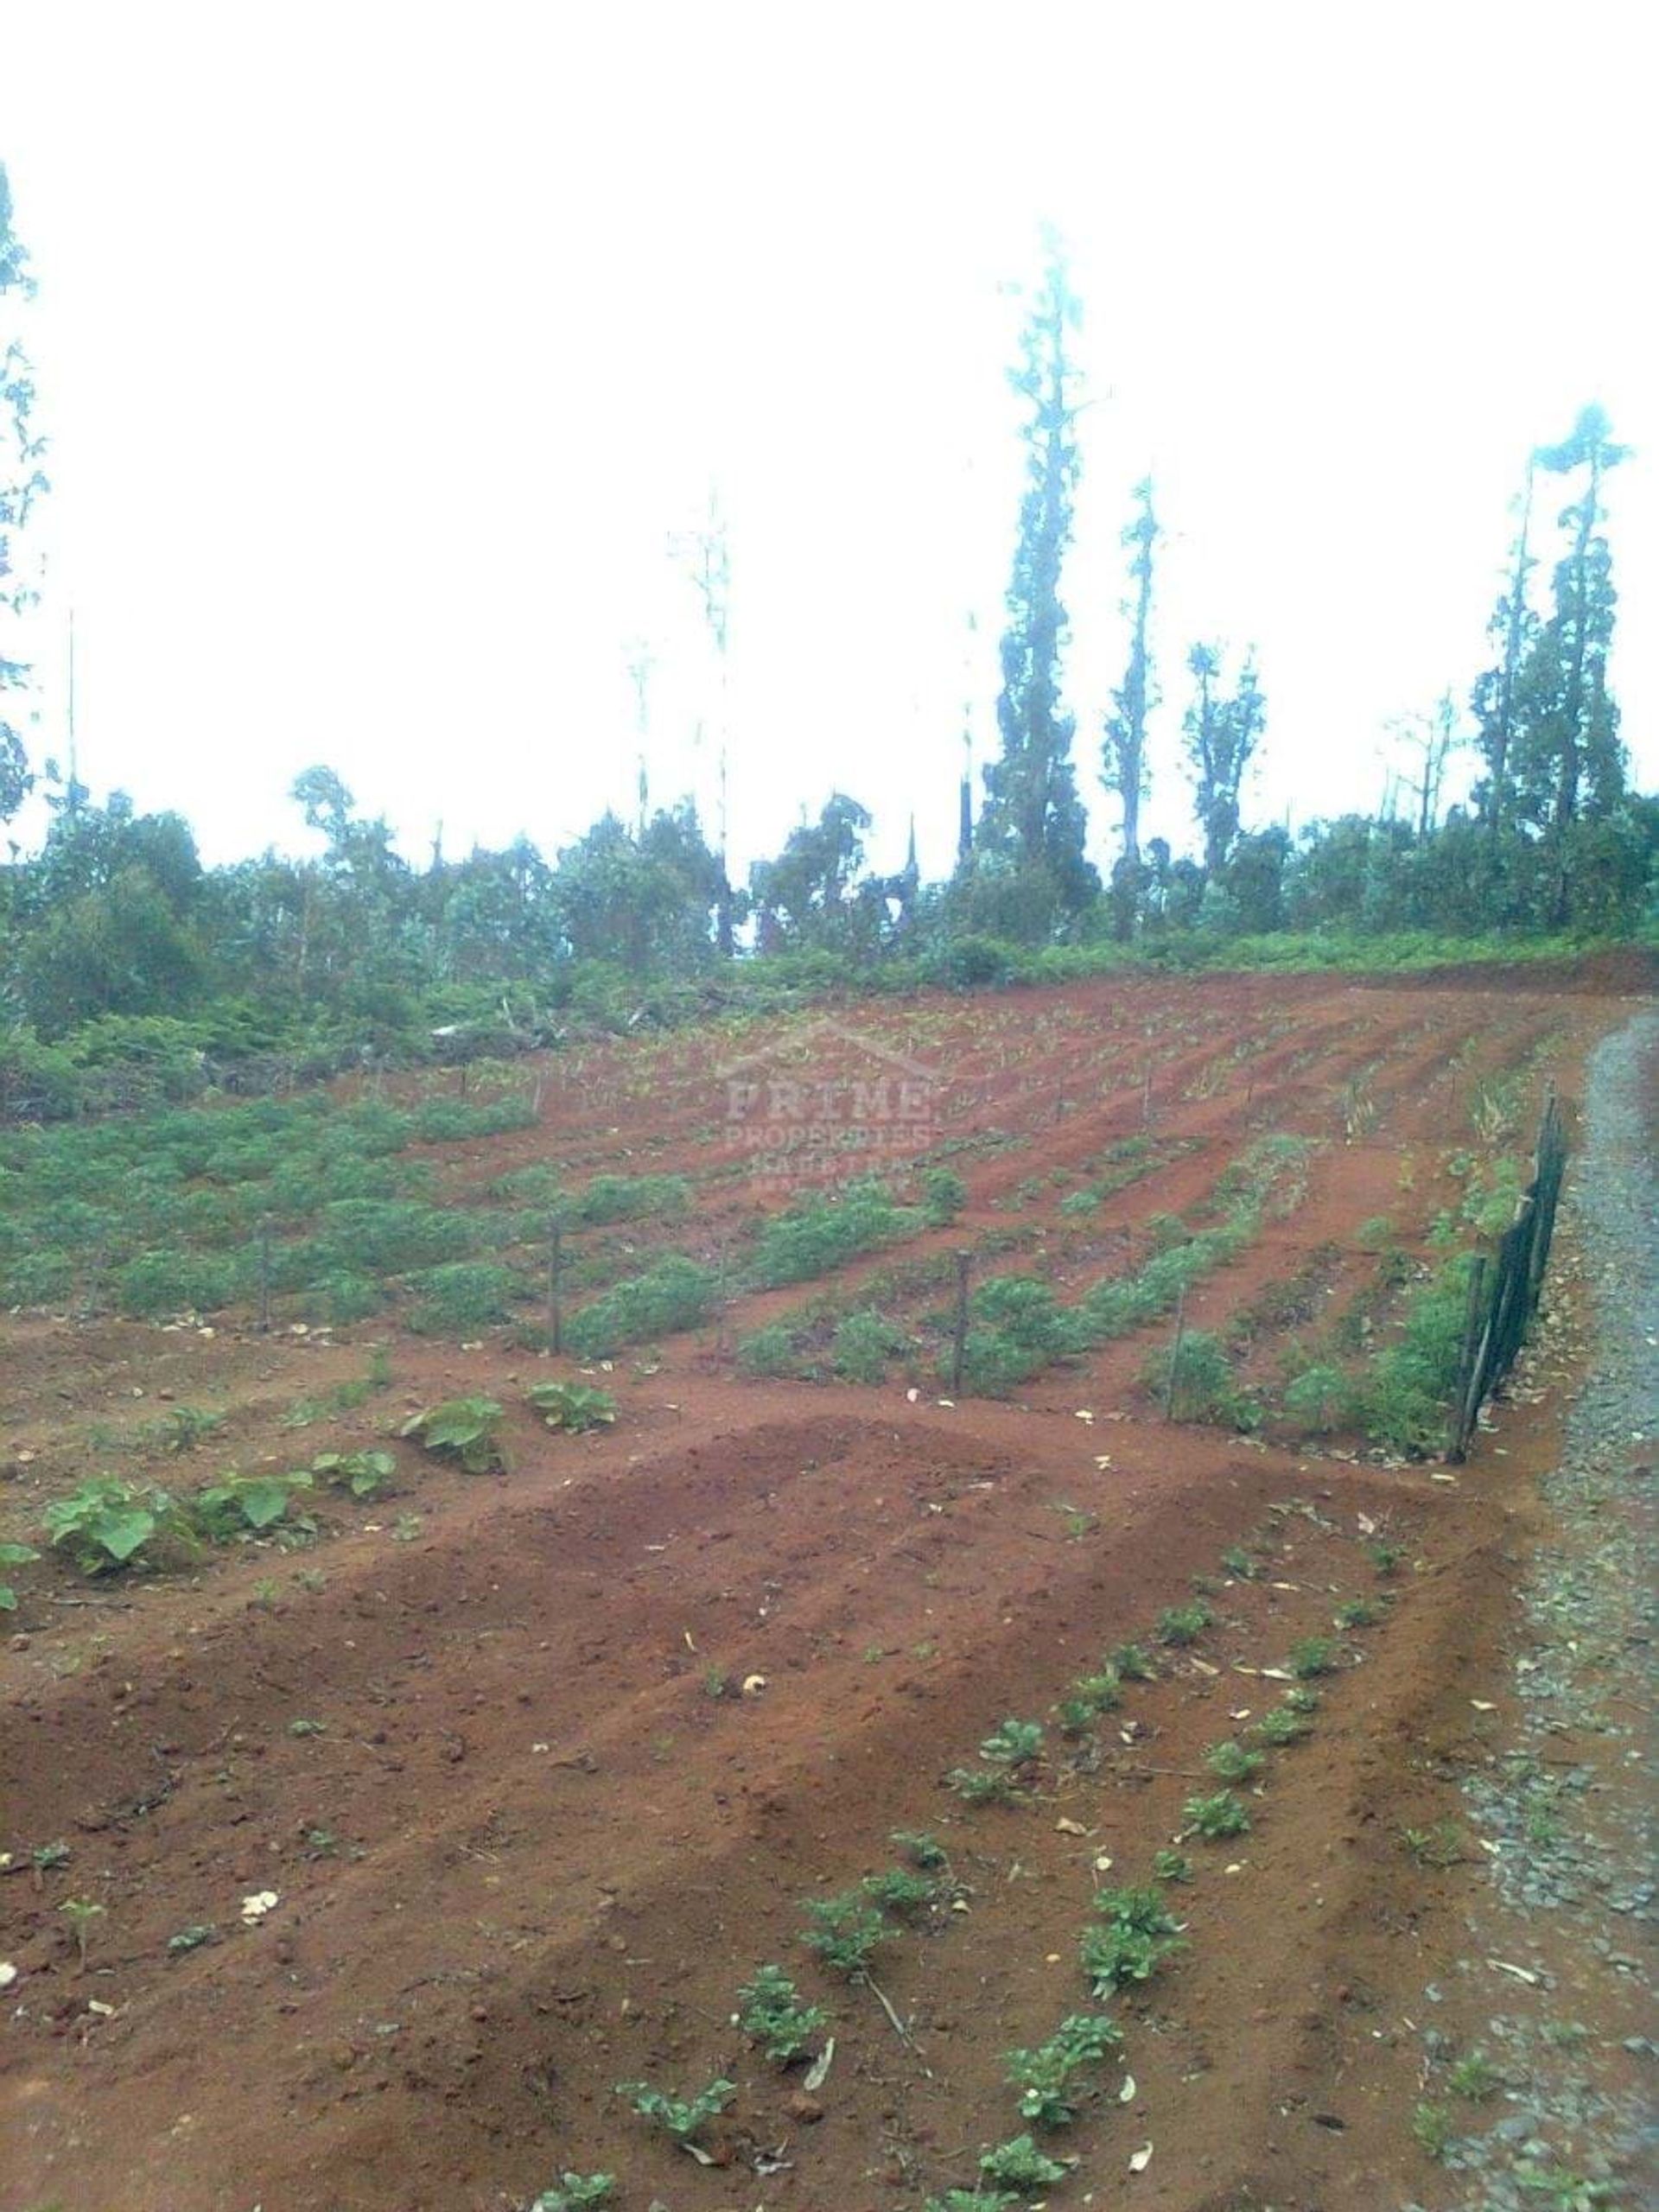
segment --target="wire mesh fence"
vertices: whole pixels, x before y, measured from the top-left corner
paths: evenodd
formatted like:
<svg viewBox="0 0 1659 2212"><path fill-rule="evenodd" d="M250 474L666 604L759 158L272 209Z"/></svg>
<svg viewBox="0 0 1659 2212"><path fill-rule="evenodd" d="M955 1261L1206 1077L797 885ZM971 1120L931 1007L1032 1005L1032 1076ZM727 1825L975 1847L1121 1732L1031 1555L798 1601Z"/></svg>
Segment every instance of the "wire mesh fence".
<svg viewBox="0 0 1659 2212"><path fill-rule="evenodd" d="M1465 1460L1482 1407L1511 1370L1537 1310L1548 1262L1567 1153L1564 1125L1558 1102L1552 1095L1546 1107L1539 1133L1533 1179L1522 1195L1515 1220L1498 1241L1494 1255L1478 1257L1471 1276L1469 1302L1447 1456L1453 1464Z"/></svg>

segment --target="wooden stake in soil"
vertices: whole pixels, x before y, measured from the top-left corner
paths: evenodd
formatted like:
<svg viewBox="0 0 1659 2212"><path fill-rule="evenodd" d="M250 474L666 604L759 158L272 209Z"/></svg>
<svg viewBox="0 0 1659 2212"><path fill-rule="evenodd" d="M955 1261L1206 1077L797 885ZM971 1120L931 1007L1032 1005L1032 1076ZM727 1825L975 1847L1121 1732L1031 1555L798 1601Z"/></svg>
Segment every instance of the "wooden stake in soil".
<svg viewBox="0 0 1659 2212"><path fill-rule="evenodd" d="M1185 1287L1183 1283L1178 1294L1175 1334L1171 1352L1168 1376L1165 1396L1164 1417L1166 1423L1173 1421L1179 1363L1185 1335Z"/></svg>
<svg viewBox="0 0 1659 2212"><path fill-rule="evenodd" d="M953 1397L960 1396L963 1382L968 1319L969 1282L971 1253L968 1249L959 1249L956 1254L957 1276L956 1308L953 1331L951 1367L951 1393Z"/></svg>
<svg viewBox="0 0 1659 2212"><path fill-rule="evenodd" d="M547 1269L547 1317L546 1330L549 1349L554 1355L562 1352L562 1230L555 1222L550 1228Z"/></svg>

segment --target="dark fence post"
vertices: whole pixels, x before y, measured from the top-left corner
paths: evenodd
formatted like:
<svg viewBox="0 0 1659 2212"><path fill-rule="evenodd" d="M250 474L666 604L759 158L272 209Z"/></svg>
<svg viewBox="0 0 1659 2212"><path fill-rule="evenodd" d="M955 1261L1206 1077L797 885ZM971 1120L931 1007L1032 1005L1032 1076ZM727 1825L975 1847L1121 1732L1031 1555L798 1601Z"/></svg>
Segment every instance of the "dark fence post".
<svg viewBox="0 0 1659 2212"><path fill-rule="evenodd" d="M562 1351L562 1231L556 1222L550 1225L547 1263L547 1335L550 1351L556 1355Z"/></svg>
<svg viewBox="0 0 1659 2212"><path fill-rule="evenodd" d="M1175 1334L1171 1351L1164 1406L1164 1419L1166 1423L1173 1420L1178 1385L1179 1366L1185 1338L1185 1300L1186 1285L1182 1283L1178 1292Z"/></svg>
<svg viewBox="0 0 1659 2212"><path fill-rule="evenodd" d="M257 1243L257 1328L260 1334L269 1333L270 1323L270 1264L271 1230L269 1219L264 1219L260 1224Z"/></svg>
<svg viewBox="0 0 1659 2212"><path fill-rule="evenodd" d="M957 1297L952 1342L951 1370L951 1393L953 1397L960 1396L963 1385L968 1325L969 1283L971 1252L963 1248L957 1252Z"/></svg>
<svg viewBox="0 0 1659 2212"><path fill-rule="evenodd" d="M1447 1457L1454 1464L1463 1463L1478 1410L1478 1400L1473 1388L1478 1370L1478 1356L1482 1348L1483 1295L1488 1264L1484 1254L1476 1254L1471 1268L1453 1415L1452 1446Z"/></svg>

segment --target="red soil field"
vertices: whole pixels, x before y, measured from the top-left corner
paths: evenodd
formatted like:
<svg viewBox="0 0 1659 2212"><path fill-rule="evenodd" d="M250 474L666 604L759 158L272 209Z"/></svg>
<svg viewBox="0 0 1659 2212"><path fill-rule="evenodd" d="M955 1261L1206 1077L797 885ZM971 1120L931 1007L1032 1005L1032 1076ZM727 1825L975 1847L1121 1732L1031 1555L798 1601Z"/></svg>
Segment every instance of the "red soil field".
<svg viewBox="0 0 1659 2212"><path fill-rule="evenodd" d="M680 1172L695 1187L689 1221L639 1224L636 1243L711 1257L788 1191L755 1191L731 1144L728 1068L749 1053L812 1071L898 1053L935 1084L925 1147L968 1185L961 1220L791 1291L735 1294L721 1319L612 1366L617 1426L594 1436L550 1434L523 1403L531 1383L575 1370L501 1338L447 1349L376 1322L302 1335L0 1316L0 1535L35 1530L41 1505L101 1464L89 1428L157 1401L230 1408L204 1459L250 1469L378 1441L412 1408L467 1390L507 1405L509 1471L473 1478L398 1443L398 1495L368 1506L325 1500L315 1548L231 1549L190 1572L87 1583L54 1566L10 1621L0 1763L0 1957L16 1964L0 2047L0 2207L17 2212L503 2212L575 2171L610 2171L638 2212L897 2212L973 2179L981 2150L1023 2131L1002 2058L1091 2005L1077 1947L1101 1881L1141 1884L1210 1780L1201 1754L1274 1705L1292 1643L1335 1633L1338 1656L1306 1741L1271 1754L1245 1835L1185 1844L1196 1878L1169 1891L1190 1948L1114 2003L1125 2042L1054 2152L1082 2162L1058 2201L1206 2212L1434 2202L1409 2126L1419 2055L1397 2019L1462 1938L1461 1871L1414 1864L1398 1837L1457 1809L1453 1769L1508 1624L1512 1573L1554 1433L1548 1407L1503 1408L1465 1469L1386 1463L1357 1437L1318 1452L1166 1421L1139 1377L1168 1319L993 1400L949 1397L935 1377L868 1387L747 1379L730 1349L746 1332L827 1290L844 1306L881 1267L1014 1235L1000 1266L1076 1290L1146 1255L1152 1217L1191 1210L1259 1136L1310 1140L1295 1200L1187 1300L1192 1328L1255 1311L1252 1363L1373 1283L1377 1259L1358 1229L1387 1216L1398 1248L1421 1261L1484 1086L1507 1079L1503 1149L1524 1154L1549 1084L1573 1107L1590 1045L1627 1018L1644 971L1610 964L1388 984L1264 976L1116 981L979 1000L917 1000L747 1029L570 1049L539 1061L540 1122L445 1164L459 1190L545 1160L575 1173ZM893 1829L938 1836L955 1895L877 1955L874 1990L830 1975L800 1944L804 1905L893 1863ZM772 1961L831 2015L835 2063L810 2096L734 2026L737 1986ZM1045 1752L1016 1805L968 1807L943 1782L1007 1716L1046 1719ZM688 2092L721 2074L736 2088L696 2164L613 2094L625 2079ZM1158 1673L1075 1739L1049 1713L1071 1681L1128 1640L1154 1652ZM357 1412L286 1437L283 1411L362 1371L368 1343L389 1343L392 1389ZM1159 1147L1149 1170L1086 1211L1059 1204L1110 1147L1142 1134ZM1214 1623L1185 1649L1158 1643L1160 1611L1187 1603L1204 1579ZM1333 1608L1384 1590L1379 1624L1336 1634ZM60 1905L99 1901L83 1970ZM1386 1585L1365 1550L1379 1533L1403 1551ZM1265 1293L1296 1279L1305 1296L1287 1317ZM70 1861L41 1873L30 1853L61 1840ZM215 1940L169 1953L170 1938L211 1923ZM244 1897L278 1901L244 1925Z"/></svg>

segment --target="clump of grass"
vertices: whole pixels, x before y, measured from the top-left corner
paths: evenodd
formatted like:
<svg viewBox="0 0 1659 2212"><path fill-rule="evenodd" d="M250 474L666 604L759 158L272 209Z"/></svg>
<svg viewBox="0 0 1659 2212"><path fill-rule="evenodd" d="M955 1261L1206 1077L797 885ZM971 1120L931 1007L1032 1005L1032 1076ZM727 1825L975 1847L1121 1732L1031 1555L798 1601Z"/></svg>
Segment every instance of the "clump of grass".
<svg viewBox="0 0 1659 2212"><path fill-rule="evenodd" d="M1414 2138L1430 2158L1437 2161L1443 2159L1453 2136L1453 2120L1450 2107L1425 2100L1415 2106L1412 2117L1411 2128Z"/></svg>
<svg viewBox="0 0 1659 2212"><path fill-rule="evenodd" d="M1154 1662L1142 1646L1135 1643L1126 1643L1115 1647L1109 1656L1108 1665L1122 1681L1149 1681L1158 1679Z"/></svg>
<svg viewBox="0 0 1659 2212"><path fill-rule="evenodd" d="M1468 2102L1484 2102L1495 2094L1502 2078L1484 2049L1476 2048L1454 2063L1447 2070L1446 2085L1453 2094Z"/></svg>

